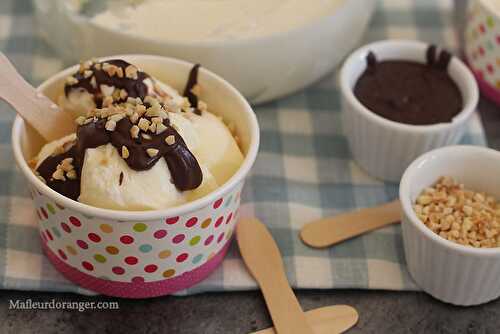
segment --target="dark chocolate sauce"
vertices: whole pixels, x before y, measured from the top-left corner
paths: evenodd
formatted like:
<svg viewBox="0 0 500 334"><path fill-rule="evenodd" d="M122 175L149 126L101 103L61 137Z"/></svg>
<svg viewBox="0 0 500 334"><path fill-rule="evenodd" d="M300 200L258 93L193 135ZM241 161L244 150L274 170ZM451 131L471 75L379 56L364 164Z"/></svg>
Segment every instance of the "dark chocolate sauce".
<svg viewBox="0 0 500 334"><path fill-rule="evenodd" d="M73 75L78 81L77 83L65 85L65 95L68 96L70 92L77 89L84 90L93 95L97 107L101 109L102 105L103 95L101 89L101 84L119 89L124 89L127 93L127 97L139 97L142 101L148 94L148 88L144 81L145 79L150 78L148 74L139 70L137 72L137 78L130 78L125 75L125 69L132 64L120 59L115 59L97 63L93 63L88 70L92 72L92 75L85 77L85 71L78 71ZM112 76L108 74L109 73L102 68L105 63L121 68L123 74L120 78L117 73ZM128 98L124 98L115 102L123 102ZM92 83L92 80L95 80L95 87ZM100 67L100 69L96 68L96 65Z"/></svg>
<svg viewBox="0 0 500 334"><path fill-rule="evenodd" d="M198 75L200 64L196 64L191 70L189 74L188 80L185 87L183 95L188 98L188 100L193 108L195 108L195 113L199 115L201 115L201 111L198 107L198 98L196 94L192 91L195 86L197 85Z"/></svg>
<svg viewBox="0 0 500 334"><path fill-rule="evenodd" d="M417 125L426 125L446 122L450 122L463 108L462 96L456 84L447 73L447 68L452 57L448 51L442 51L436 58L436 47L431 45L426 52L426 64L408 61L399 61L395 60L378 62L375 55L371 52L367 55L367 68L357 81L353 91L355 95L363 105L373 112L387 119L402 123Z"/></svg>
<svg viewBox="0 0 500 334"><path fill-rule="evenodd" d="M174 182L177 189L181 191L196 189L202 182L202 171L194 155L190 151L179 133L171 126L168 118L163 119L163 125L167 128L159 134L141 131L137 138L132 138L130 130L134 125L128 116L116 122L116 128L112 131L107 131L106 126L107 118L98 118L77 127L77 142L64 153L49 157L40 164L37 171L45 180L48 186L63 195L75 200L80 196L80 178L86 149L98 147L110 143L120 152L125 145L129 153L128 157L124 159L129 167L134 170L143 171L152 168L159 159L164 158L171 173L172 179L167 182ZM114 76L108 79L107 73L98 79L99 83L126 89L130 97L138 97L144 99L147 89L142 81L147 75L142 72L138 75L139 81L133 83ZM74 180L54 180L52 176L58 165L66 158L73 158L73 165L78 177ZM191 72L186 89L195 85L197 81L196 77L199 65L196 65ZM98 96L98 92L93 90L90 83L84 80L80 80L76 73L79 88L87 89ZM127 67L129 64L121 60L106 61L119 67ZM148 148L158 150L156 155L150 156L147 152ZM142 117L152 122L152 117L143 115ZM123 181L123 172L119 179L120 186ZM166 141L168 136L173 136L174 140ZM64 89L68 93L68 85ZM96 78L100 71L95 72ZM74 89L74 85L69 88Z"/></svg>

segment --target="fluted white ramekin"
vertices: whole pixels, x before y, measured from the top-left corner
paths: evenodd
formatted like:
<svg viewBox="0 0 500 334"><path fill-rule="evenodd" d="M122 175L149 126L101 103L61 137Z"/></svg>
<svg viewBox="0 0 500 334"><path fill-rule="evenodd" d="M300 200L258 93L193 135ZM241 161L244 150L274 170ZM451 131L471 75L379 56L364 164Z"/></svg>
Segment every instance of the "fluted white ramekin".
<svg viewBox="0 0 500 334"><path fill-rule="evenodd" d="M451 122L428 125L412 125L395 122L384 118L367 109L354 95L353 89L358 79L366 68L366 57L370 51L374 52L378 60L399 60L414 61L422 63L426 62L426 52L429 44L417 41L403 40L385 40L369 44L359 49L350 55L342 67L340 75L340 81L342 96L342 114L343 130L348 139L349 145L355 161L366 171L374 177L388 181L398 182L406 167L416 158L426 152L439 147L458 143L463 135L469 120L475 111L478 101L478 90L476 82L472 74L463 62L454 56L448 67L448 72L450 76L456 83L463 97L463 109Z"/></svg>
<svg viewBox="0 0 500 334"><path fill-rule="evenodd" d="M423 290L439 300L458 305L474 305L487 302L500 296L500 248L474 248L454 243L443 238L434 233L419 220L412 207L416 199L423 189L434 183L441 176L451 176L459 182L464 184L466 188L478 191L483 191L500 200L500 179L497 174L500 169L500 153L491 149L472 146L451 146L434 150L423 155L414 161L405 172L401 180L400 189L400 199L402 206L402 226L405 254L408 270L415 281Z"/></svg>

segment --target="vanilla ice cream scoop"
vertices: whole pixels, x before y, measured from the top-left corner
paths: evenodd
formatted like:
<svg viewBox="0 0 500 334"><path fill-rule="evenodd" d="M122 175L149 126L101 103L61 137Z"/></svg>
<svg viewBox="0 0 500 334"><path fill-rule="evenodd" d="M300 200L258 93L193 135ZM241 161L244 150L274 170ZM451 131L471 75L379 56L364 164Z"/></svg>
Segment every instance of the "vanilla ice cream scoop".
<svg viewBox="0 0 500 334"><path fill-rule="evenodd" d="M236 172L243 160L243 156L233 136L222 120L206 110L199 110L197 96L193 96L192 88L197 82L197 66L189 77L185 98L172 88L162 83L161 90L157 89L149 96L146 88L144 98L140 87L127 88L129 83L100 78L100 82L112 84L114 90L129 89L130 96L116 94L110 101L105 93L87 90L86 82L78 81L82 87L76 87L74 81L68 85L79 91L85 90L94 104L100 108L93 107L85 116L79 116L77 133L45 145L37 156L35 170L51 188L68 197L93 206L119 210L149 210L167 208L191 201L204 196L223 184ZM124 70L131 64L114 61L114 65ZM83 78L89 84L93 77L83 69ZM95 70L98 64L93 63L87 67ZM116 76L116 68L111 70L112 77ZM192 108L186 100L192 102Z"/></svg>

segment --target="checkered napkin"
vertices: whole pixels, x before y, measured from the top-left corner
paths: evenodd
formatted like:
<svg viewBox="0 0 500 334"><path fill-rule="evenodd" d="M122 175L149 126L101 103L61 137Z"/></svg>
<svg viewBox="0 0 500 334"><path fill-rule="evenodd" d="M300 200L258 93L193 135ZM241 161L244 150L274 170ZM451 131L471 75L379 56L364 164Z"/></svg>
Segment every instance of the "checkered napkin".
<svg viewBox="0 0 500 334"><path fill-rule="evenodd" d="M336 71L302 92L256 108L261 128L261 146L259 155L244 191L242 213L257 216L268 225L283 254L289 280L295 288L349 288L411 290L417 289L405 268L400 226L390 226L324 250L314 250L303 245L298 237L298 230L306 223L324 216L375 205L394 199L397 195L398 185L378 181L368 176L353 163L340 123L340 97ZM28 290L90 292L77 287L58 274L41 252L35 217L24 180L14 165L10 142L10 129L14 114L4 105L0 105L0 288ZM452 1L410 1L392 0L379 3L363 43L386 38L403 38L418 39L447 46L451 50L457 50L458 39L454 30ZM62 63L48 46L35 35L36 28L33 23L31 2L18 0L1 0L0 5L0 50L6 53L26 78L37 84L66 65ZM189 294L206 291L255 289L256 285L247 272L234 243L222 266L205 281L181 294ZM469 144L486 145L480 118L474 117L463 142Z"/></svg>

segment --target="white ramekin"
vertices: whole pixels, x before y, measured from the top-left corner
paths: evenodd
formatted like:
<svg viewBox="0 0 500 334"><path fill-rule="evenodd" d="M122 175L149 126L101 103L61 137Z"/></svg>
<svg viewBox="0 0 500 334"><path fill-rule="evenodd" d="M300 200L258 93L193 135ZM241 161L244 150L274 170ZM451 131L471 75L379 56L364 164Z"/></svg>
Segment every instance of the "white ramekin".
<svg viewBox="0 0 500 334"><path fill-rule="evenodd" d="M336 10L308 24L283 32L255 38L232 38L227 40L194 42L184 41L159 41L143 36L134 36L120 31L99 26L68 10L67 0L38 0L33 3L41 34L49 44L55 48L64 59L72 61L113 54L134 53L140 50L144 53L180 58L195 63L201 63L208 69L218 74L232 84L248 99L253 103L262 103L296 91L314 82L332 70L358 44L364 33L375 8L375 1L357 0L344 1Z"/></svg>
<svg viewBox="0 0 500 334"><path fill-rule="evenodd" d="M14 123L12 133L12 145L16 162L27 181L38 217L43 249L56 268L69 279L86 288L108 295L131 298L152 297L171 293L188 287L207 277L221 262L228 248L238 217L241 191L246 177L256 158L259 142L259 128L254 112L242 95L222 78L202 68L199 73L199 82L203 89L202 98L213 112L223 117L226 122L234 124L245 158L239 170L224 184L213 192L195 201L173 208L150 211L120 211L97 208L71 200L49 188L35 176L27 163L38 151L44 141L18 116ZM193 65L187 62L164 57L143 55L125 55L110 57L124 59L177 89L182 90ZM56 74L40 85L38 89L54 101L62 92L66 77L77 70L77 65Z"/></svg>
<svg viewBox="0 0 500 334"><path fill-rule="evenodd" d="M478 88L473 76L465 64L457 58L453 57L448 67L448 73L458 86L463 98L464 108L450 123L443 123L431 125L412 125L395 122L384 118L370 111L354 96L353 89L358 79L366 68L366 57L370 51L374 52L378 60L404 60L424 63L426 59L426 50L430 45L422 42L406 40L385 40L369 44L357 50L348 57L341 70L340 77L340 82L342 97L342 121L344 133L347 137L354 160L366 171L372 176L387 181L398 182L405 169L415 158L424 153L435 148L458 143L463 135L469 120L473 114L478 102Z"/></svg>
<svg viewBox="0 0 500 334"><path fill-rule="evenodd" d="M500 168L500 153L491 149L472 146L451 146L434 150L423 155L414 161L405 172L401 180L400 189L400 199L402 206L402 227L406 262L411 275L416 282L423 290L439 300L458 305L474 305L487 302L500 296L500 248L473 248L454 243L440 237L424 225L417 217L412 207L416 199L423 189L437 181L440 176L451 176L459 182L464 184L466 188L478 191L484 191L500 200L500 178L498 177Z"/></svg>

